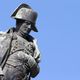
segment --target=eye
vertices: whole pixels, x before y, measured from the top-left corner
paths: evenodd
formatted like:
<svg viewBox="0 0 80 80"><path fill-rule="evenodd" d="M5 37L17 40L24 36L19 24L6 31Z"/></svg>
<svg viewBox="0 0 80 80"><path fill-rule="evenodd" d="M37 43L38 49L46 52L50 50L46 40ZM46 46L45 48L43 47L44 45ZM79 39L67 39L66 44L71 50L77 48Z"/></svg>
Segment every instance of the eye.
<svg viewBox="0 0 80 80"><path fill-rule="evenodd" d="M24 22L28 25L30 25L32 23L30 22Z"/></svg>

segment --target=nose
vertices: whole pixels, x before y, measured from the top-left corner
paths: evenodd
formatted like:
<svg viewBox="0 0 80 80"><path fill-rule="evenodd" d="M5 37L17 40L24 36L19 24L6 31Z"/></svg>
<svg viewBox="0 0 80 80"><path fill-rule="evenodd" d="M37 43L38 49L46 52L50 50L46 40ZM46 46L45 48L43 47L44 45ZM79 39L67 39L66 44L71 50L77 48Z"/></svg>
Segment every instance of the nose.
<svg viewBox="0 0 80 80"><path fill-rule="evenodd" d="M31 29L31 25L32 24L28 25L28 28Z"/></svg>

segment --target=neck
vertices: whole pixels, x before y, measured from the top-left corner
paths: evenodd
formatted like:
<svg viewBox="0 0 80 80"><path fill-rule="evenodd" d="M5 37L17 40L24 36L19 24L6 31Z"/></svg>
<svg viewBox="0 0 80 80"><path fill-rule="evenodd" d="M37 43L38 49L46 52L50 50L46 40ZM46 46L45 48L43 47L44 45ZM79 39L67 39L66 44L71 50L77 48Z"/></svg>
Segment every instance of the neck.
<svg viewBox="0 0 80 80"><path fill-rule="evenodd" d="M21 31L18 31L17 34L23 38L25 38L30 35L28 34L26 34Z"/></svg>
<svg viewBox="0 0 80 80"><path fill-rule="evenodd" d="M17 34L22 37L26 36L25 35L23 32L19 31L18 30Z"/></svg>

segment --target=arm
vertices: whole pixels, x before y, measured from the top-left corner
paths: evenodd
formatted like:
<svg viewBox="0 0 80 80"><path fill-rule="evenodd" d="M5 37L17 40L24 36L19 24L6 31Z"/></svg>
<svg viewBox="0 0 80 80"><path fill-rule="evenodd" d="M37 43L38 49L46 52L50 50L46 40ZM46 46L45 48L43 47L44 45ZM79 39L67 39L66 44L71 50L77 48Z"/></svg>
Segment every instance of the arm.
<svg viewBox="0 0 80 80"><path fill-rule="evenodd" d="M38 63L36 62L34 58L30 55L31 56L27 56L29 57L28 60L28 65L30 69L30 74L32 78L33 76L33 78L37 76L40 70Z"/></svg>
<svg viewBox="0 0 80 80"><path fill-rule="evenodd" d="M16 59L17 59L25 63L26 64L26 68L29 69L30 73L30 76L34 78L35 77L38 75L40 68L39 70L39 65L38 64L32 56L25 53L21 51L22 52L17 53Z"/></svg>
<svg viewBox="0 0 80 80"><path fill-rule="evenodd" d="M38 64L40 61L40 52L37 45L37 40L35 39L33 39L33 43L35 48L34 52L34 56L32 57L31 55L30 57L28 61L28 62L31 67L30 69L31 71L30 70L31 74L31 77L33 77L37 76L40 70L40 68ZM33 66L31 66L31 65L32 65Z"/></svg>
<svg viewBox="0 0 80 80"><path fill-rule="evenodd" d="M37 63L41 62L40 61L40 53L37 43L37 39L33 39L33 41L35 49L34 53L34 57Z"/></svg>

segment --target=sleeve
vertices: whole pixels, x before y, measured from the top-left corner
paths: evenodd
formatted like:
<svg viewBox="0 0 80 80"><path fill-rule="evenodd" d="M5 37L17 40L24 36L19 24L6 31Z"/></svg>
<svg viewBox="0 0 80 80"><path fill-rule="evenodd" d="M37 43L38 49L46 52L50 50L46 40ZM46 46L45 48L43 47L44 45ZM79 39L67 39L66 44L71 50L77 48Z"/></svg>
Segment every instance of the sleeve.
<svg viewBox="0 0 80 80"><path fill-rule="evenodd" d="M32 56L25 53L21 51L18 51L20 52L15 55L18 62L21 61L19 62L23 64L24 64L27 70L28 69L29 69L31 77L33 78L37 76L40 70L39 66L35 60ZM18 63L18 64L19 64L20 63Z"/></svg>
<svg viewBox="0 0 80 80"><path fill-rule="evenodd" d="M37 39L33 39L34 47L35 47L34 54L34 58L38 64L40 61L40 53L37 43Z"/></svg>
<svg viewBox="0 0 80 80"><path fill-rule="evenodd" d="M39 66L32 56L29 56L28 63L30 70L30 74L32 78L36 77L38 74L40 70L40 67Z"/></svg>

